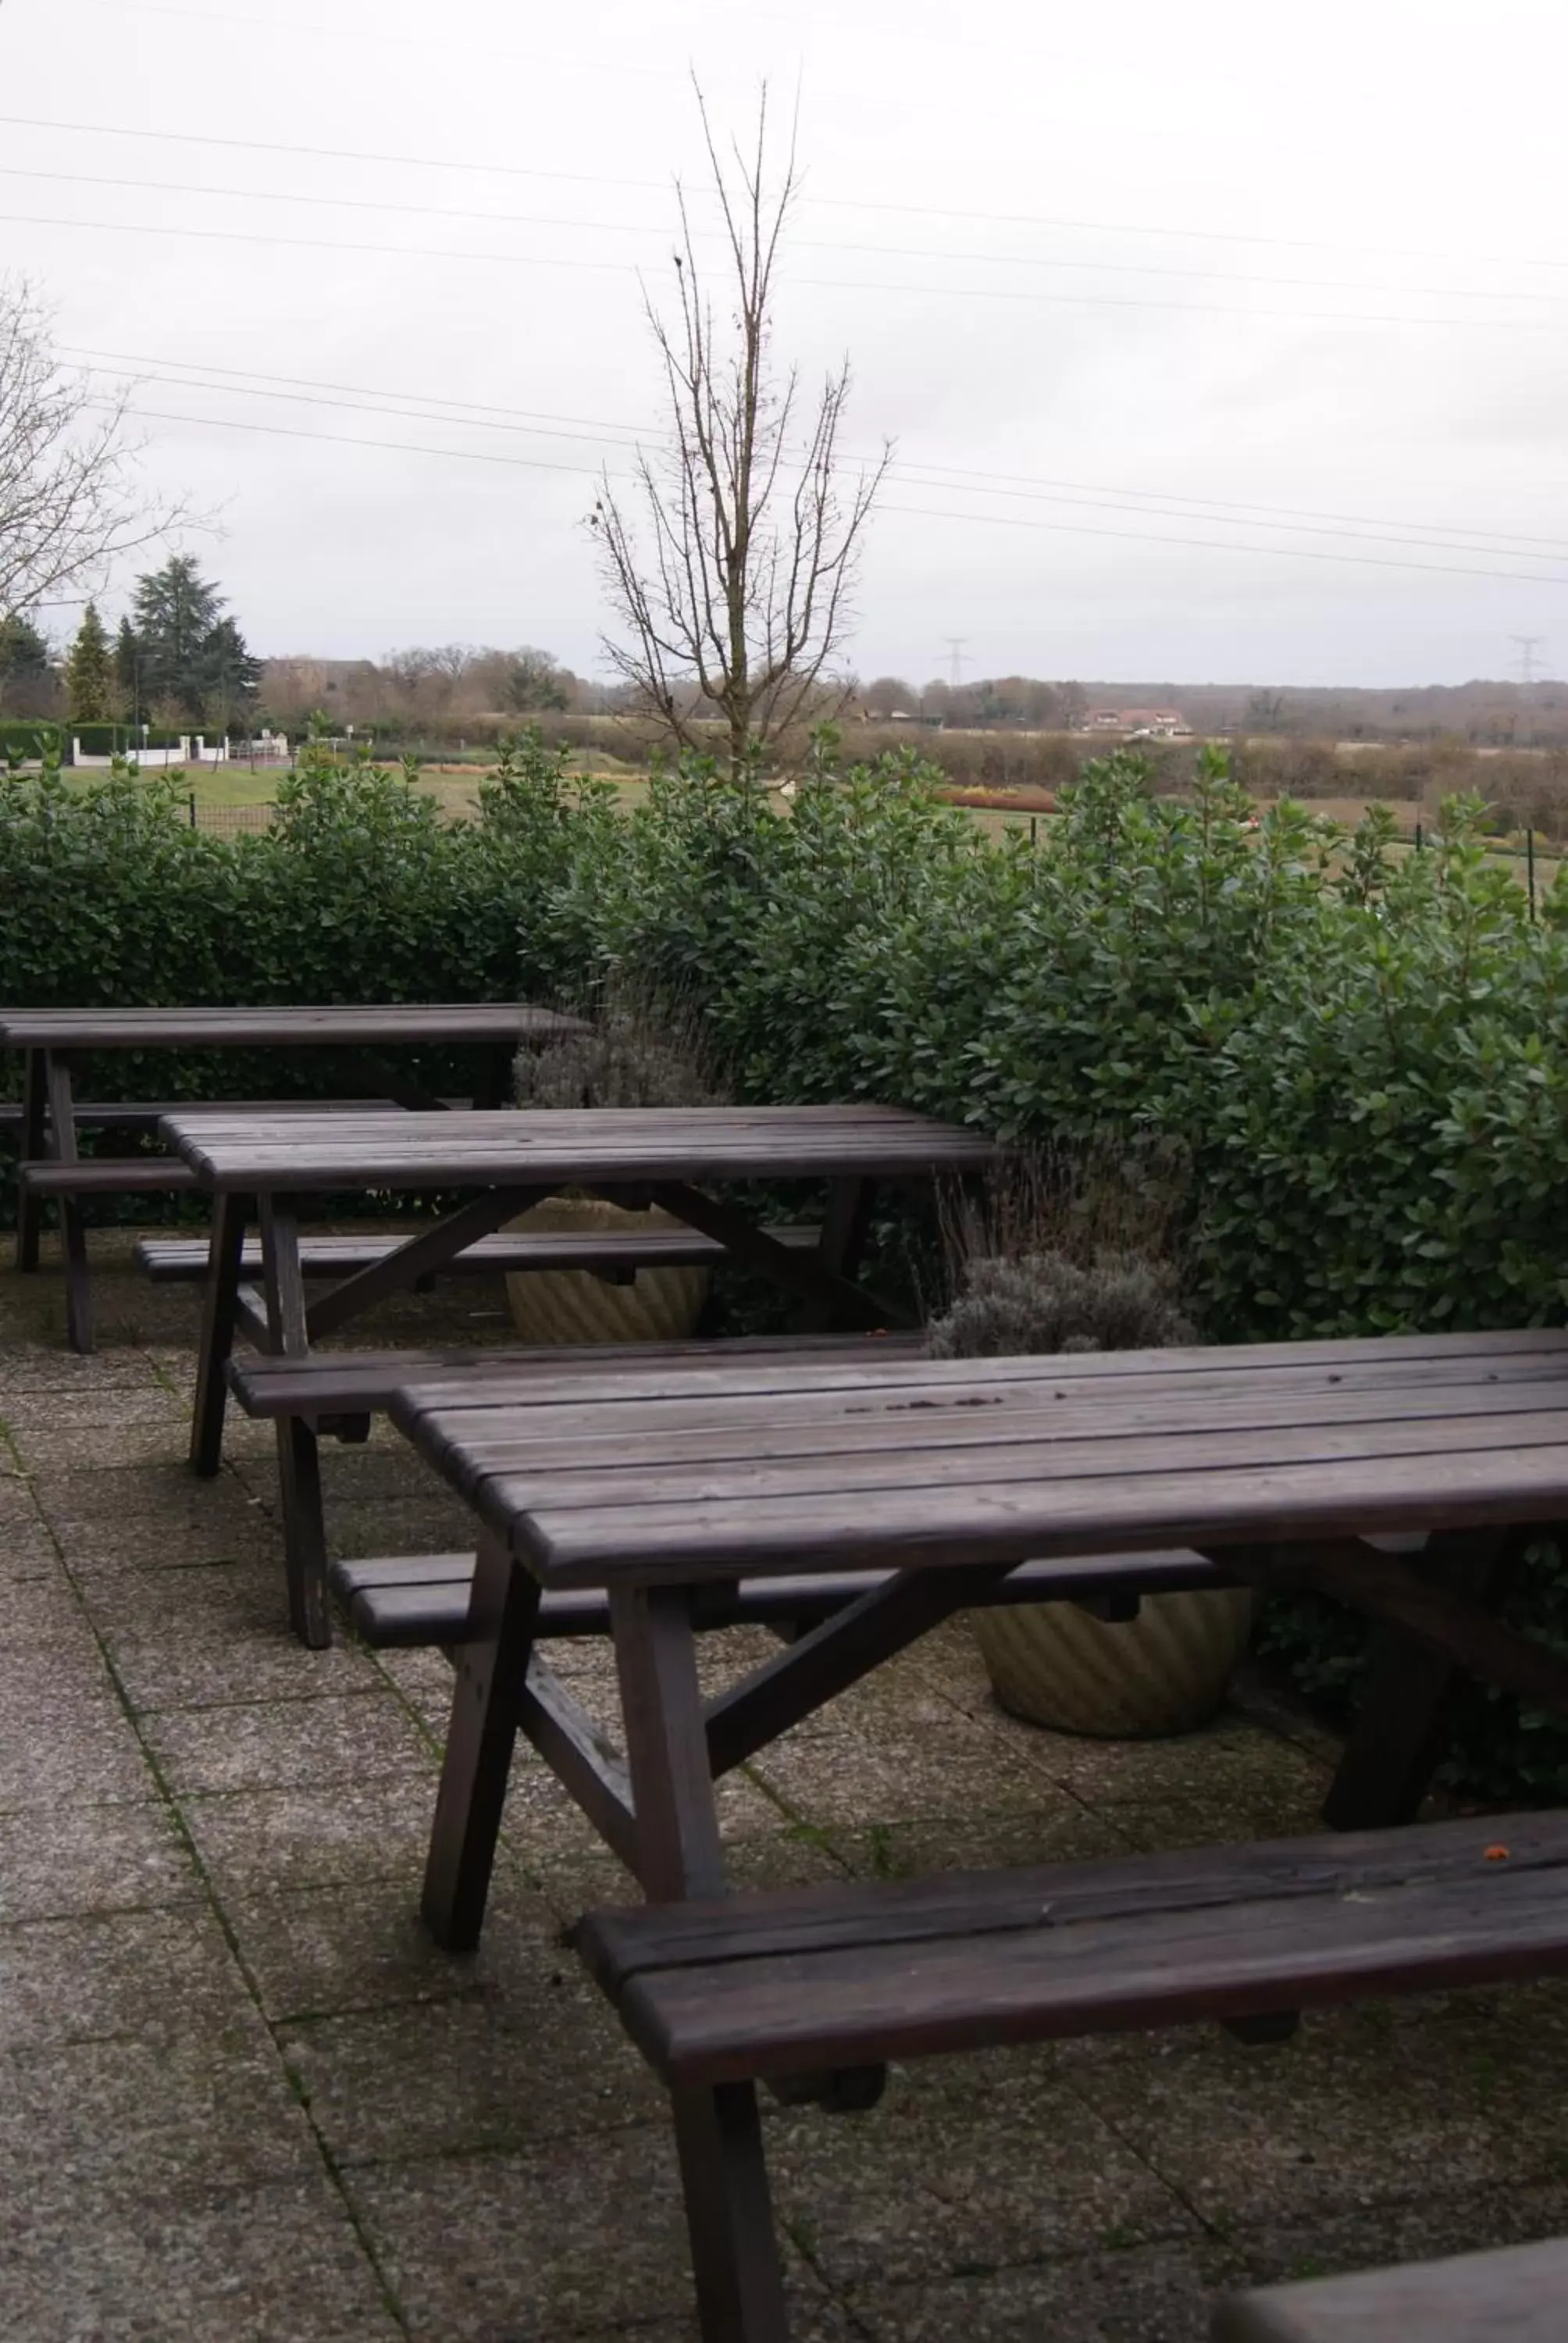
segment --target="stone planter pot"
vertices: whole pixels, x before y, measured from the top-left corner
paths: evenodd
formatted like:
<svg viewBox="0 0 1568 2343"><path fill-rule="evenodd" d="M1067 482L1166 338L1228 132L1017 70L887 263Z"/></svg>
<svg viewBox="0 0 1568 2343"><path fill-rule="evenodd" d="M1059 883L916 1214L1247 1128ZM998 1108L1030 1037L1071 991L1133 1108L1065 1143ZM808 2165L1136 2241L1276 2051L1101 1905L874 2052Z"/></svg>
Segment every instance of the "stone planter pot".
<svg viewBox="0 0 1568 2343"><path fill-rule="evenodd" d="M684 1339L693 1334L708 1292L709 1271L697 1267L641 1268L629 1282L614 1283L586 1271L508 1272L506 1281L513 1320L521 1339L529 1343L587 1344ZM544 1200L509 1224L516 1232L633 1234L639 1230L679 1225L659 1209L631 1211L595 1198L551 1197Z"/></svg>
<svg viewBox="0 0 1568 2343"><path fill-rule="evenodd" d="M1145 1595L1134 1621L1103 1622L1070 1601L1026 1604L970 1614L970 1624L1001 1706L1026 1720L1059 1731L1095 1737L1138 1738L1176 1735L1194 1729L1215 1713L1248 1642L1253 1606L1251 1591L1242 1588Z"/></svg>

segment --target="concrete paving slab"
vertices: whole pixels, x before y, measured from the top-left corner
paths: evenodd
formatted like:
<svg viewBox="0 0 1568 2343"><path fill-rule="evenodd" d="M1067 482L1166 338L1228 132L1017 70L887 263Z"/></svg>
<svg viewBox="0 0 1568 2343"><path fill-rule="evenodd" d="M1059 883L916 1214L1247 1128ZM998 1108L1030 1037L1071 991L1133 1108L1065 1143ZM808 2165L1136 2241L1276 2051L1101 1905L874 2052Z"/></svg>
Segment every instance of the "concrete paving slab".
<svg viewBox="0 0 1568 2343"><path fill-rule="evenodd" d="M56 1671L95 1673L106 1690L109 1681L102 1654L82 1607L51 1549L46 1570L41 1563L36 1574L12 1578L0 1575L0 1705L3 1702L6 1660L26 1654L25 1664L35 1672L47 1664L52 1674Z"/></svg>
<svg viewBox="0 0 1568 2343"><path fill-rule="evenodd" d="M503 1974L463 1995L325 2017L282 2029L281 2046L301 2085L312 2118L331 2153L342 2166L519 2148L663 2117L667 2097L573 1956L558 1944L538 1943L527 1952L514 1943Z"/></svg>
<svg viewBox="0 0 1568 2343"><path fill-rule="evenodd" d="M946 2277L965 2265L998 2268L1102 2247L1108 2241L1139 2243L1200 2235L1200 2226L1179 2196L1073 2090L1031 2077L1030 2089L998 2090L993 2064L964 2072L969 2062L950 2061L940 2090L903 2088L896 2077L879 2106L866 2116L846 2120L806 2110L769 2125L769 2157L779 2215L835 2289Z"/></svg>
<svg viewBox="0 0 1568 2343"><path fill-rule="evenodd" d="M162 1709L147 1713L143 1727L166 1785L176 1796L201 1793L318 1786L414 1774L429 1782L434 1771L431 1753L403 1704L393 1693L370 1686L348 1694L323 1694L274 1702Z"/></svg>
<svg viewBox="0 0 1568 2343"><path fill-rule="evenodd" d="M434 1813L434 1775L424 1784L398 1780L186 1796L180 1810L221 1906L276 1886L286 1891L365 1877L406 1877L410 1866L423 1862Z"/></svg>
<svg viewBox="0 0 1568 2343"><path fill-rule="evenodd" d="M252 2023L206 2030L200 2037L106 2039L7 2054L0 2062L0 2160L10 2193L25 2197L46 2224L84 2196L100 2204L146 2205L171 2189L222 2183L248 2187L279 2180L302 2181L319 2169L319 2157L308 2124L264 2032L253 2016Z"/></svg>
<svg viewBox="0 0 1568 2343"><path fill-rule="evenodd" d="M1309 2015L1297 2039L1274 2048L1248 2050L1217 2030L1198 2034L1199 2054L1157 2066L1128 2061L1101 2068L1091 2085L1096 2107L1127 2144L1189 2201L1210 2225L1230 2233L1268 2220L1271 2207L1288 2200L1299 2219L1321 2211L1544 2182L1553 2177L1563 2152L1557 2115L1494 2057L1455 2059L1437 2035L1381 2020L1373 2006L1352 2012Z"/></svg>
<svg viewBox="0 0 1568 2343"><path fill-rule="evenodd" d="M110 1680L95 1651L85 1659L61 1664L57 1684L53 1655L45 1666L35 1651L0 1655L0 1814L40 1807L51 1813L59 1806L145 1801L156 1786L135 1733L112 1694Z"/></svg>
<svg viewBox="0 0 1568 2343"><path fill-rule="evenodd" d="M494 1879L482 1944L474 1955L457 1957L437 1949L419 1916L422 1868L415 1862L397 1874L282 1893L273 1888L229 1901L225 1909L265 2015L274 2022L456 1996L497 1987L516 1974L519 1964L544 1951L559 1957L560 1915L522 1875L518 1866L503 1856Z"/></svg>
<svg viewBox="0 0 1568 2343"><path fill-rule="evenodd" d="M379 1680L366 1651L344 1640L323 1651L306 1651L294 1638L286 1623L282 1571L279 1567L276 1598L277 1616L270 1626L225 1634L206 1621L206 1632L181 1640L166 1630L138 1632L124 1627L106 1632L106 1641L126 1699L136 1712L224 1705L264 1698L292 1699L378 1689ZM192 1615L200 1618L201 1604L196 1600Z"/></svg>
<svg viewBox="0 0 1568 2343"><path fill-rule="evenodd" d="M0 2050L8 2051L121 2037L152 2041L201 2038L252 2020L255 2009L245 1978L215 1916L200 1905L20 1923L0 1928Z"/></svg>
<svg viewBox="0 0 1568 2343"><path fill-rule="evenodd" d="M682 2206L667 2125L580 2137L528 2155L461 2157L353 2170L345 2181L419 2343L564 2343L567 2337L625 2328L639 2340L664 2321L684 2340L694 2333ZM836 2343L844 2329L814 2278L790 2259L796 2343Z"/></svg>
<svg viewBox="0 0 1568 2343"><path fill-rule="evenodd" d="M0 1923L156 1906L200 1898L200 1882L168 1809L156 1799L136 1804L33 1807L0 1816Z"/></svg>
<svg viewBox="0 0 1568 2343"><path fill-rule="evenodd" d="M956 1716L951 1732L902 1730L869 1741L865 1735L840 1729L791 1733L749 1760L749 1771L790 1813L804 1819L854 1827L899 1818L906 1820L960 1819L984 1814L1029 1811L1066 1803L1064 1795L1035 1770L996 1749L967 1720Z"/></svg>
<svg viewBox="0 0 1568 2343"><path fill-rule="evenodd" d="M68 1548L75 1525L114 1523L142 1517L176 1529L203 1530L218 1538L246 1515L248 1497L233 1474L226 1472L207 1481L192 1474L181 1447L153 1462L87 1468L55 1462L32 1465L30 1484L40 1511Z"/></svg>
<svg viewBox="0 0 1568 2343"><path fill-rule="evenodd" d="M34 2343L399 2343L404 2334L334 2187L318 2172L297 2182L247 2190L234 2187L155 2197L136 2210L80 2199L53 2220L28 2217L15 2196L0 2207L0 2332Z"/></svg>
<svg viewBox="0 0 1568 2343"><path fill-rule="evenodd" d="M1234 2259L1207 2239L1101 2252L994 2272L979 2267L953 2278L853 2288L846 2298L854 2319L875 2343L1207 2343L1211 2298L1234 2278Z"/></svg>

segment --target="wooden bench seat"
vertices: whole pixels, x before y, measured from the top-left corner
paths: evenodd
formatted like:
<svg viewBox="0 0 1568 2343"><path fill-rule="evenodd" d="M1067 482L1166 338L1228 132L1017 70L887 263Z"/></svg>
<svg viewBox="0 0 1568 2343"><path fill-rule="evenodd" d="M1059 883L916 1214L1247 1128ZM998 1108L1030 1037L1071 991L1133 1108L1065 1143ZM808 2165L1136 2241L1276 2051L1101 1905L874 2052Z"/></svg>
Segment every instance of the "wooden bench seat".
<svg viewBox="0 0 1568 2343"><path fill-rule="evenodd" d="M124 1158L96 1157L74 1161L48 1160L24 1161L17 1167L17 1181L24 1191L34 1197L69 1197L150 1192L197 1192L201 1184L194 1170L176 1159L149 1154ZM205 1257L205 1240L200 1244Z"/></svg>
<svg viewBox="0 0 1568 2343"><path fill-rule="evenodd" d="M441 1275L540 1271L588 1271L610 1282L628 1282L640 1268L711 1266L724 1260L724 1246L695 1231L678 1227L658 1227L628 1233L508 1232L477 1240L443 1265ZM379 1264L417 1232L412 1229L401 1234L309 1236L299 1241L300 1268L307 1278L346 1278ZM155 1282L196 1282L206 1275L209 1251L206 1239L149 1238L137 1242L134 1259ZM768 1232L779 1242L799 1251L815 1248L819 1233L813 1226L789 1226ZM264 1260L259 1239L246 1239L241 1256L242 1276L260 1276Z"/></svg>
<svg viewBox="0 0 1568 2343"><path fill-rule="evenodd" d="M877 1336L796 1333L577 1346L528 1345L461 1349L319 1352L298 1358L244 1355L228 1359L226 1384L246 1413L278 1423L280 1443L314 1452L316 1433L363 1442L374 1415L387 1412L402 1388L435 1378L472 1392L476 1405L500 1382L508 1388L664 1363L705 1366L729 1359L746 1363L779 1351L806 1359L864 1355L886 1343L916 1353L924 1347L919 1334ZM467 1588L454 1594L449 1581L421 1579L429 1557L404 1557L377 1562L376 1568L395 1577L397 1561L408 1565L409 1600L399 1605L389 1583L384 1602L367 1601L367 1618L379 1618L382 1642L412 1645L457 1642L467 1608ZM320 1476L313 1463L308 1475L293 1473L293 1532L308 1554L312 1584L318 1586L311 1616L322 1642L331 1634L327 1591L334 1574L327 1559ZM343 1578L338 1564L337 1581L351 1605L361 1590ZM473 1557L435 1557L435 1561L473 1570ZM295 1571L286 1526L286 1565Z"/></svg>
<svg viewBox="0 0 1568 2343"><path fill-rule="evenodd" d="M378 1648L451 1646L465 1639L475 1562L472 1553L340 1560L328 1566L328 1584L361 1639ZM1141 1594L1225 1586L1231 1583L1215 1564L1192 1553L1176 1553L1023 1564L1006 1579L977 1591L977 1603L999 1605L1021 1601L1071 1600L1121 1617L1134 1616ZM796 1630L816 1624L890 1581L889 1572L841 1572L787 1579L752 1579L706 1590L695 1606L695 1624L703 1629L751 1624ZM541 1597L539 1636L546 1639L609 1634L608 1595L592 1589L549 1591Z"/></svg>
<svg viewBox="0 0 1568 2343"><path fill-rule="evenodd" d="M1522 1979L1568 1971L1568 1814L1512 1814L1388 1830L891 1882L854 1882L588 1913L571 1938L632 2039L670 2089L704 2343L785 2343L788 2324L755 2087L765 2080L787 2101L816 2100L846 2112L875 2104L889 2062L1039 2040L1216 2020L1255 2040L1282 2036L1281 2013L1360 1998ZM1232 2343L1352 2343L1353 2326L1223 2329ZM1442 2334L1413 2318L1402 2338Z"/></svg>
<svg viewBox="0 0 1568 2343"><path fill-rule="evenodd" d="M1226 2299L1215 2307L1211 2343L1560 2343L1568 2329L1568 2240L1559 2238L1417 2264L1274 2287Z"/></svg>
<svg viewBox="0 0 1568 2343"><path fill-rule="evenodd" d="M892 1333L879 1336L787 1334L578 1346L542 1345L320 1352L297 1360L251 1355L230 1358L226 1370L229 1387L244 1410L254 1418L273 1419L295 1416L347 1417L384 1413L397 1391L412 1383L542 1379L667 1361L699 1366L729 1359L749 1361L781 1352L809 1363L815 1353L828 1359L875 1349L920 1356L925 1349L924 1334Z"/></svg>
<svg viewBox="0 0 1568 2343"><path fill-rule="evenodd" d="M576 1930L577 1947L653 2067L671 2085L709 2087L1050 2037L1251 2016L1381 1995L1510 1980L1568 1970L1568 1815L1513 1814L1384 1831L886 1883L856 1883L588 1914Z"/></svg>
<svg viewBox="0 0 1568 2343"><path fill-rule="evenodd" d="M156 1131L162 1119L176 1109L175 1101L74 1101L71 1117L77 1130L101 1129ZM387 1099L362 1097L352 1099L301 1099L286 1101L212 1100L178 1102L177 1111L183 1114L211 1111L218 1113L286 1111L354 1111L377 1108L394 1111L396 1102ZM0 1132L23 1129L25 1109L21 1101L0 1101ZM451 1100L443 1102L451 1107L466 1106L466 1101Z"/></svg>

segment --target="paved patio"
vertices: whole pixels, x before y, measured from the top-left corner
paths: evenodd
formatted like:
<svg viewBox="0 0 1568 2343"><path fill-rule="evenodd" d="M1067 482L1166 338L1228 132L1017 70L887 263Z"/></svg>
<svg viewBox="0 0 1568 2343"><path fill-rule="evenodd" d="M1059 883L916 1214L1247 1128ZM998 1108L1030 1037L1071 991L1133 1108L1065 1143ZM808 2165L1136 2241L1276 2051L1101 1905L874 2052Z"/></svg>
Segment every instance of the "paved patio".
<svg viewBox="0 0 1568 2343"><path fill-rule="evenodd" d="M628 1884L543 1769L519 1763L485 1949L465 1963L435 1954L414 1919L449 1681L438 1656L303 1652L284 1633L269 1432L241 1424L221 1478L197 1484L183 1465L196 1304L114 1269L98 1281L102 1350L88 1361L63 1350L58 1281L0 1279L0 2334L30 2343L675 2343L692 2335L679 2201L661 2098L558 1943L562 1924ZM1568 1986L1452 1996L1312 2019L1292 2046L1250 2051L1208 2030L962 2059L900 2073L869 2117L769 2113L770 2156L802 2343L1197 2343L1220 2288L1568 2230ZM759 1882L1094 1853L1312 1828L1332 1748L1289 1710L1251 1693L1201 1736L1144 1747L1074 1742L1015 1725L996 1709L961 1631L929 1641L730 1782L725 1807L737 1875ZM347 1553L462 1542L462 1517L384 1429L366 1448L327 1453L329 1523ZM467 1290L366 1324L367 1341L443 1323L502 1337L501 1293ZM603 1654L566 1649L576 1689L608 1708ZM731 1635L707 1646L715 1674L740 1666L755 1645Z"/></svg>

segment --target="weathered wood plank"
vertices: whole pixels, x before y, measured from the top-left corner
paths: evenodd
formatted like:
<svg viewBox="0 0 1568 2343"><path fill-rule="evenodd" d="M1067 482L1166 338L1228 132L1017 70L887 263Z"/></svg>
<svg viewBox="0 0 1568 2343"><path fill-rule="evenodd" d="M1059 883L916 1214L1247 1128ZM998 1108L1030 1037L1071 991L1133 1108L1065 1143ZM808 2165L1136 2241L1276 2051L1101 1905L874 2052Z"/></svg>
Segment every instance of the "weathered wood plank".
<svg viewBox="0 0 1568 2343"><path fill-rule="evenodd" d="M1009 1574L1005 1564L988 1574L978 1572L893 1574L867 1591L706 1705L705 1721L709 1765L714 1778L721 1776L941 1623L968 1602L971 1584L989 1589Z"/></svg>
<svg viewBox="0 0 1568 2343"><path fill-rule="evenodd" d="M166 1142L198 1172L205 1185L327 1190L356 1186L407 1188L517 1181L612 1188L650 1182L934 1171L994 1161L996 1145L977 1133L894 1109L658 1110L451 1112L437 1114L238 1117L168 1115L160 1127Z"/></svg>
<svg viewBox="0 0 1568 2343"><path fill-rule="evenodd" d="M260 1416L299 1410L327 1413L348 1408L386 1409L404 1386L437 1373L445 1390L471 1399L487 1394L492 1380L504 1380L513 1404L565 1377L572 1381L610 1372L628 1362L688 1361L695 1357L743 1360L779 1351L829 1356L869 1346L872 1338L864 1336L782 1334L593 1346L591 1357L554 1345L469 1348L459 1351L387 1351L323 1352L296 1363L253 1357L233 1362L228 1372L231 1386L248 1413ZM877 1338L879 1351L919 1351L924 1337L913 1334Z"/></svg>
<svg viewBox="0 0 1568 2343"><path fill-rule="evenodd" d="M479 1545L472 1604L473 1639L458 1648L454 1700L422 1892L421 1909L437 1942L451 1952L472 1949L481 1928L518 1722L518 1700L532 1653L539 1599L538 1587L494 1539Z"/></svg>
<svg viewBox="0 0 1568 2343"><path fill-rule="evenodd" d="M792 1414L781 1424L756 1407L744 1427L733 1427L732 1411L712 1411L688 1430L669 1423L663 1405L639 1411L635 1433L628 1411L606 1407L586 1391L564 1384L506 1417L474 1393L475 1405L443 1414L444 1447L425 1453L462 1457L473 1475L538 1473L552 1504L571 1504L578 1482L588 1502L618 1502L617 1477L633 1474L641 1503L684 1502L699 1473L705 1500L720 1500L734 1488L758 1499L806 1488L875 1488L914 1469L924 1479L1032 1477L1043 1454L1060 1457L1065 1472L1113 1442L1128 1470L1164 1458L1174 1436L1196 1465L1223 1459L1244 1443L1262 1443L1283 1463L1291 1460L1292 1441L1327 1455L1394 1452L1408 1443L1442 1447L1456 1434L1526 1444L1568 1422L1568 1375L1549 1381L1533 1376L1414 1388L1386 1384L1375 1392L1297 1389L1277 1395L1272 1385L1202 1399L1181 1395L1108 1405L1087 1397L1045 1403L1019 1388L928 1430L924 1418Z"/></svg>
<svg viewBox="0 0 1568 2343"><path fill-rule="evenodd" d="M471 1554L339 1560L329 1566L329 1582L359 1632L376 1645L410 1647L461 1642L467 1633L468 1599L475 1562ZM967 1573L962 1597L967 1607L1055 1599L1132 1604L1145 1594L1188 1591L1235 1584L1233 1576L1199 1555L1178 1551L1120 1556L1081 1557L1019 1565L998 1583ZM743 1579L698 1590L693 1605L694 1624L700 1630L742 1624L791 1626L832 1614L890 1582L895 1574L842 1572L779 1580ZM598 1588L548 1592L541 1599L538 1633L541 1638L608 1633L608 1594Z"/></svg>
<svg viewBox="0 0 1568 2343"><path fill-rule="evenodd" d="M1069 2035L1232 2017L1391 1993L1568 1971L1568 1872L1561 1865L1527 1868L1478 1859L1473 1875L1331 1894L1190 1906L1175 1912L1060 1922L1045 1884L1038 1926L903 1946L892 1960L880 1938L814 1955L765 1956L638 1973L618 1996L624 2023L659 2072L688 2086Z"/></svg>
<svg viewBox="0 0 1568 2343"><path fill-rule="evenodd" d="M549 1038L582 1029L580 1021L551 1011L509 1003L417 1004L306 1006L283 1004L230 1008L76 1009L0 1011L0 1047L90 1050L285 1045L347 1046L382 1042L483 1042L526 1038Z"/></svg>
<svg viewBox="0 0 1568 2343"><path fill-rule="evenodd" d="M1266 2288L1221 2299L1214 2308L1211 2343L1560 2343L1568 2321L1568 2240L1558 2238L1490 2251Z"/></svg>
<svg viewBox="0 0 1568 2343"><path fill-rule="evenodd" d="M541 1190L517 1186L486 1189L446 1219L426 1229L338 1283L309 1308L306 1324L310 1343L348 1322L378 1302L409 1289L419 1276L438 1271L473 1242L493 1232L499 1222L524 1211L541 1198Z"/></svg>
<svg viewBox="0 0 1568 2343"><path fill-rule="evenodd" d="M1024 1931L1047 1951L1056 1931L1090 1920L1137 1920L1159 1914L1341 1897L1411 1885L1483 1879L1489 1886L1494 1869L1568 1871L1568 1813L1532 1811L1422 1825L1418 1829L1347 1833L980 1871L952 1871L892 1882L850 1881L769 1890L680 1906L631 1906L596 1912L584 1926L581 1947L608 1992L640 1972L760 1958L791 1959L875 1943L891 1953L931 1940ZM1506 1864L1488 1860L1488 1849L1507 1845Z"/></svg>
<svg viewBox="0 0 1568 2343"><path fill-rule="evenodd" d="M445 1264L446 1273L489 1274L509 1271L581 1269L603 1273L633 1271L645 1266L705 1266L722 1261L726 1251L719 1242L691 1229L658 1227L629 1234L515 1232L476 1239ZM307 1278L345 1277L374 1266L394 1253L412 1231L387 1236L316 1235L301 1239L301 1269ZM204 1240L143 1238L134 1248L133 1260L156 1282L193 1282L205 1273L207 1250ZM790 1227L768 1232L792 1252L811 1248L818 1232L809 1227ZM259 1243L246 1242L242 1263L244 1274L256 1274L262 1267Z"/></svg>
<svg viewBox="0 0 1568 2343"><path fill-rule="evenodd" d="M635 1869L638 1845L637 1825L630 1782L624 1759L535 1650L530 1652L525 1678L517 1696L518 1725L612 1849L629 1868ZM548 1632L541 1618L536 1620L536 1636Z"/></svg>
<svg viewBox="0 0 1568 2343"><path fill-rule="evenodd" d="M719 1503L553 1511L536 1504L533 1483L485 1480L471 1498L481 1517L512 1535L517 1548L547 1584L602 1584L630 1575L652 1583L698 1583L706 1576L835 1566L944 1567L1151 1544L1198 1547L1495 1523L1550 1521L1568 1514L1568 1420L1557 1443L1539 1447L1209 1469L1020 1482L1004 1489L970 1485L879 1491L873 1504L862 1493Z"/></svg>
<svg viewBox="0 0 1568 2343"><path fill-rule="evenodd" d="M237 1195L216 1199L211 1233L209 1274L204 1292L190 1454L192 1468L207 1478L220 1470L223 1424L227 1389L226 1373L238 1318L238 1263L246 1230L246 1201Z"/></svg>
<svg viewBox="0 0 1568 2343"><path fill-rule="evenodd" d="M1036 1385L1053 1393L1117 1400L1121 1387L1138 1386L1138 1395L1179 1388L1198 1396L1259 1392L1261 1376L1280 1388L1331 1386L1337 1374L1347 1390L1432 1378L1481 1383L1492 1374L1568 1375L1568 1329L1533 1329L1502 1333L1348 1339L1327 1342L1191 1347L1154 1352L962 1361L871 1354L845 1367L771 1358L752 1369L685 1370L606 1383L591 1395L595 1403L658 1398L666 1409L689 1408L690 1415L660 1414L661 1429L719 1422L709 1403L721 1399L736 1422L744 1423L746 1403L765 1403L769 1420L782 1423L798 1413L816 1420L832 1416L843 1393L846 1413L921 1411L928 1396L999 1393ZM508 1396L503 1378L488 1383L483 1403L470 1393L449 1393L437 1381L411 1387L401 1412L406 1426L423 1413L458 1404L505 1406Z"/></svg>
<svg viewBox="0 0 1568 2343"><path fill-rule="evenodd" d="M102 1194L153 1192L196 1192L202 1184L191 1167L172 1158L144 1155L133 1157L96 1157L65 1161L45 1161L18 1164L17 1178L24 1192L38 1197L55 1196L65 1199Z"/></svg>
<svg viewBox="0 0 1568 2343"><path fill-rule="evenodd" d="M709 1763L689 1604L682 1591L633 1588L610 1592L611 1622L637 1826L630 1866L649 1898L668 1900L722 1893L724 1865Z"/></svg>

